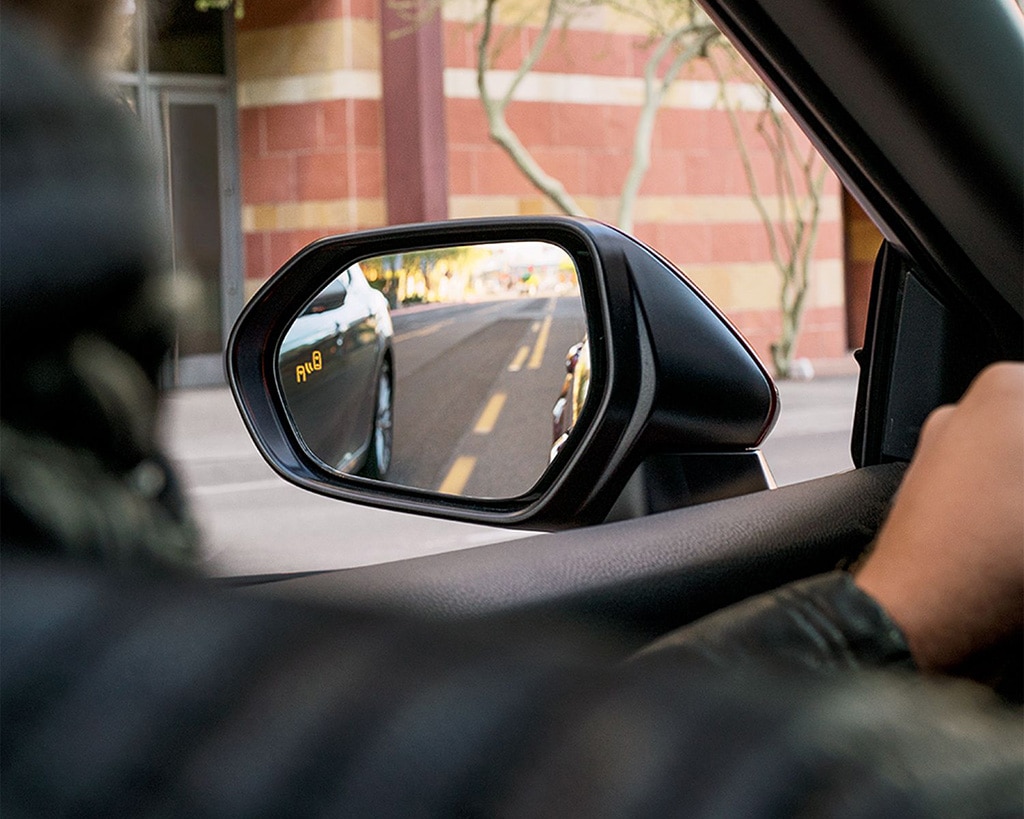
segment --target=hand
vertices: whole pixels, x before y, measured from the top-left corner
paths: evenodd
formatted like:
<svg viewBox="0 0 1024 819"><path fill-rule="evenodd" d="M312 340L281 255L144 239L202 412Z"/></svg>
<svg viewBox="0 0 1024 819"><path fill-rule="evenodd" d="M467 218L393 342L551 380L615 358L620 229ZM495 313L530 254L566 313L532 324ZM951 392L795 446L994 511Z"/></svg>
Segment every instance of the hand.
<svg viewBox="0 0 1024 819"><path fill-rule="evenodd" d="M957 405L938 408L926 420L916 451L890 513L871 551L854 581L879 602L902 629L918 666L925 670L950 669L975 653L1011 636L1021 628L1024 617L1024 363L1002 364L990 365L975 380Z"/></svg>

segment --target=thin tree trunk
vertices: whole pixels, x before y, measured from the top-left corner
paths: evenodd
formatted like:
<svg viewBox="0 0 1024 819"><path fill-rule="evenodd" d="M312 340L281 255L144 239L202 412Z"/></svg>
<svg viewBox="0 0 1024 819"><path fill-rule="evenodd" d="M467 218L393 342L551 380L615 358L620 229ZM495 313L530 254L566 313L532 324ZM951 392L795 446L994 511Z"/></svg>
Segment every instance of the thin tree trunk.
<svg viewBox="0 0 1024 819"><path fill-rule="evenodd" d="M635 207L639 191L650 165L651 147L656 119L664 97L683 67L695 57L704 52L708 44L719 32L711 25L698 26L688 23L665 35L649 58L645 66L644 83L645 92L644 101L634 135L632 161L620 197L617 221L618 227L629 234L633 232ZM678 52L661 79L657 77L657 68L664 59L669 50L687 34L696 35L695 41Z"/></svg>
<svg viewBox="0 0 1024 819"><path fill-rule="evenodd" d="M779 301L781 325L779 338L769 346L776 377L788 378L791 373L793 357L800 332L810 285L810 269L820 224L821 198L826 170L824 162L811 150L803 162L796 158L798 148L787 123L773 107L772 99L765 88L765 107L757 127L772 157L779 205L779 214L770 214L756 179L749 151L735 109L728 98L727 78L713 57L709 62L719 84L720 95L740 156L752 200L766 230L772 261L780 276ZM806 193L801 194L794 175L794 163L799 171Z"/></svg>
<svg viewBox="0 0 1024 819"><path fill-rule="evenodd" d="M487 86L487 73L490 65L489 52L493 30L494 10L498 0L488 0L485 8L483 33L478 44L477 83L479 94L488 120L489 134L493 141L503 148L525 177L567 215L586 216L584 210L566 190L561 182L544 171L506 122L505 111L516 90L540 57L550 36L559 0L549 0L545 21L540 34L527 57L517 70L507 91L499 100L493 99Z"/></svg>

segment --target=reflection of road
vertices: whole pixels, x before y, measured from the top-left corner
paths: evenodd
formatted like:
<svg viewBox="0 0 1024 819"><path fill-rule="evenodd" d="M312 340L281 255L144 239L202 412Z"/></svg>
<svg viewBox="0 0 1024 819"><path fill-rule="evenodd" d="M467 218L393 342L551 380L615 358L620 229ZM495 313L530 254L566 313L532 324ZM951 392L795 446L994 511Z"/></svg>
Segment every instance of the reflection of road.
<svg viewBox="0 0 1024 819"><path fill-rule="evenodd" d="M542 297L453 305L433 305L393 312L396 379L394 458L388 479L406 485L480 497L516 495L529 489L546 467L551 444L551 410L563 381L566 350L584 336L585 328L578 296Z"/></svg>

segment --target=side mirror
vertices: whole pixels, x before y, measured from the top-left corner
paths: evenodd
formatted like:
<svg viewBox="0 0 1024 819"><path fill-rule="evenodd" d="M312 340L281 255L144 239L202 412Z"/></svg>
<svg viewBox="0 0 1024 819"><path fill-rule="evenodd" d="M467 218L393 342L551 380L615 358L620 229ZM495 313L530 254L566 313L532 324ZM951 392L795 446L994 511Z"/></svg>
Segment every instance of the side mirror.
<svg viewBox="0 0 1024 819"><path fill-rule="evenodd" d="M262 454L282 477L320 494L393 509L521 528L554 530L772 486L757 447L774 424L778 395L769 375L737 331L683 275L653 251L617 230L594 221L550 217L484 219L398 227L323 239L298 252L253 298L234 327L227 351L229 381L244 420ZM332 307L341 273L356 270L341 303ZM645 473L658 474L656 491L646 490ZM664 481L666 468L677 480Z"/></svg>

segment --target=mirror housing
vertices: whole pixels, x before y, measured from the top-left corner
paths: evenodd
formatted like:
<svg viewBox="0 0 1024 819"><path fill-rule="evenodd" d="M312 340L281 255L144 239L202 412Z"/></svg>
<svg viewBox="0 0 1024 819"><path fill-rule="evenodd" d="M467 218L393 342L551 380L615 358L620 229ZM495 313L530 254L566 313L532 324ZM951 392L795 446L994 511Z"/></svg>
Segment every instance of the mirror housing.
<svg viewBox="0 0 1024 819"><path fill-rule="evenodd" d="M374 506L465 521L525 529L561 529L600 522L606 518L630 480L650 458L699 456L701 463L729 463L723 474L732 474L738 459L764 465L756 450L773 426L779 402L771 377L740 334L685 276L656 252L610 226L590 220L561 217L503 217L394 227L322 239L301 250L253 296L234 326L227 348L227 376L240 411L259 451L277 473L292 483L320 494ZM575 263L587 317L591 393L571 433L563 441L547 470L529 491L511 498L460 497L339 474L326 468L302 444L289 421L279 380L277 350L292 321L340 270L368 257L442 247L514 241L543 241L563 248ZM772 485L766 471L761 482L744 479L742 492Z"/></svg>

